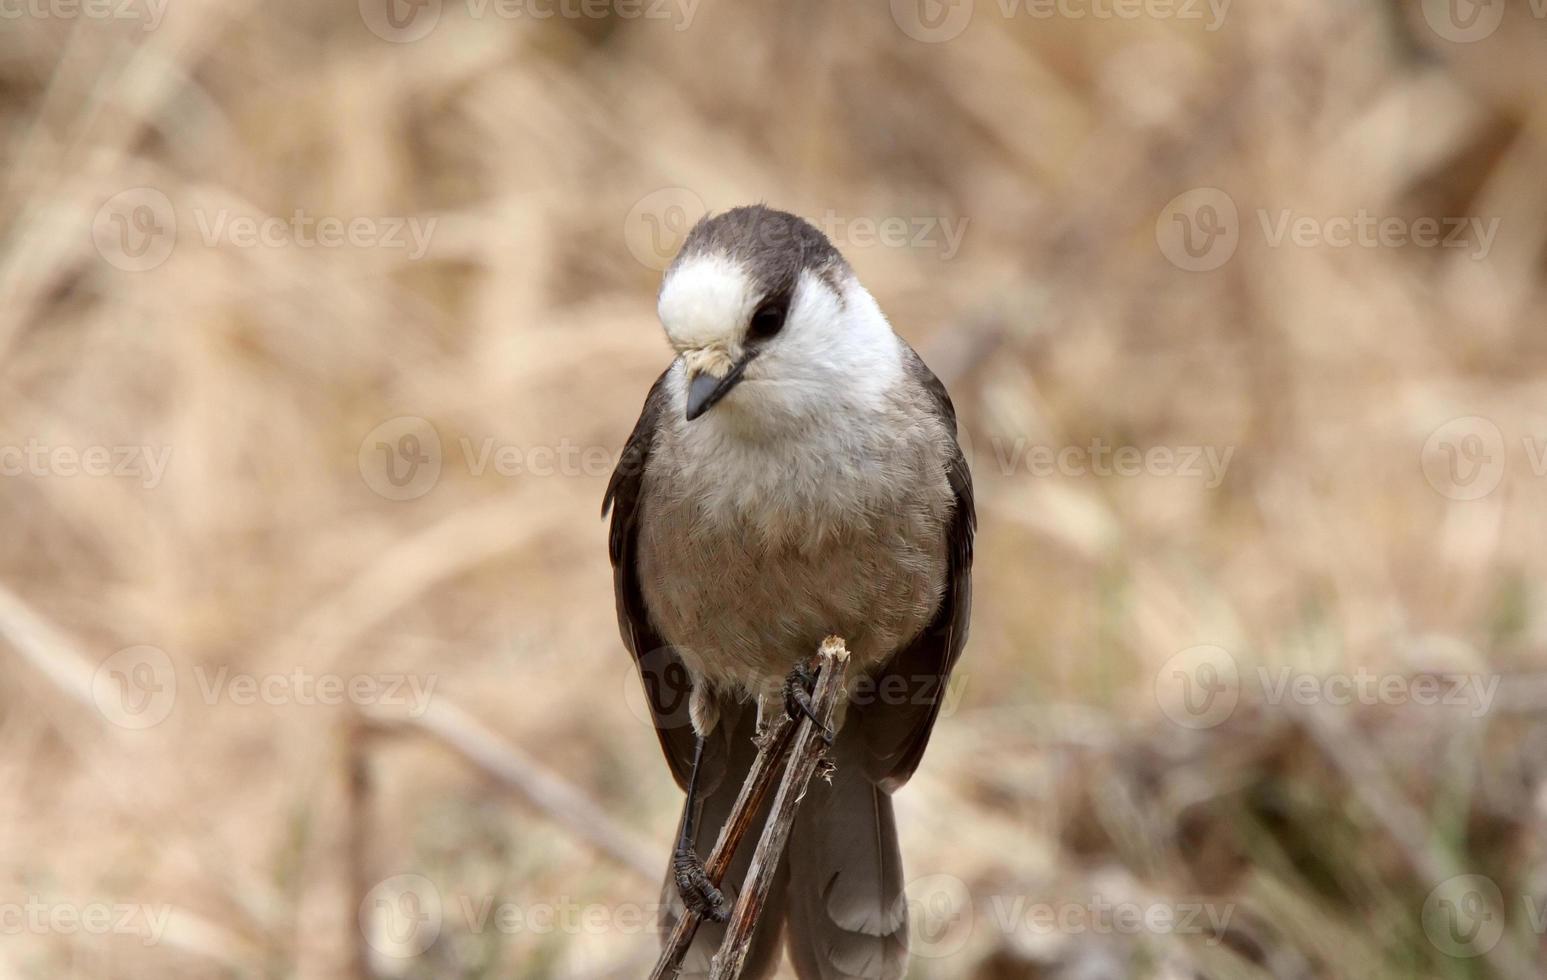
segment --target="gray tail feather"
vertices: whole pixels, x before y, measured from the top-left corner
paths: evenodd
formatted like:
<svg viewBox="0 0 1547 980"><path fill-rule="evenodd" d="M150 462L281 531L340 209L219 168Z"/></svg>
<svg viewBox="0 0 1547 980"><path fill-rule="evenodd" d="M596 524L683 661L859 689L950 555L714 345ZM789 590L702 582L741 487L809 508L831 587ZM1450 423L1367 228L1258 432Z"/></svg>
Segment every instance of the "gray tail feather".
<svg viewBox="0 0 1547 980"><path fill-rule="evenodd" d="M722 704L719 723L707 742L701 771L700 808L696 826L695 849L701 858L707 858L736 799L757 752L754 742L756 706ZM746 980L761 980L772 975L778 964L784 914L781 898L785 890L787 862L780 862L762 918L755 931L742 976ZM725 935L725 925L707 921L701 924L685 957L679 977L693 980L709 976L711 961ZM746 874L766 817L767 800L762 814L758 815L731 864L721 886L726 898L733 903ZM663 939L684 911L669 864L662 892L660 928Z"/></svg>
<svg viewBox="0 0 1547 980"><path fill-rule="evenodd" d="M837 740L833 753L837 768L831 784L815 778L798 812L784 862L787 873L786 913L789 955L801 980L900 980L907 968L907 910L903 895L904 882L891 798L863 775L860 734L852 724Z"/></svg>

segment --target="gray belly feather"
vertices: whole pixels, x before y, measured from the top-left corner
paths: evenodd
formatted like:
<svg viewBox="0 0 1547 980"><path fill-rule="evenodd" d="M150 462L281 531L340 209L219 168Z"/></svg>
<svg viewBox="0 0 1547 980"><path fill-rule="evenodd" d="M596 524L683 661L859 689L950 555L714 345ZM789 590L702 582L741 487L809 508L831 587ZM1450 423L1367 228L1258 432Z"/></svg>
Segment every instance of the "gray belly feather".
<svg viewBox="0 0 1547 980"><path fill-rule="evenodd" d="M718 690L764 693L782 680L796 662L811 655L826 634L842 635L855 659L851 677L880 664L926 627L939 605L948 568L944 532L954 501L944 470L946 433L935 422L902 424L906 437L857 456L852 441L843 457L806 453L787 459L697 460L680 444L661 454L646 472L639 558L646 603L661 635L678 649L690 670ZM776 444L754 450L778 456Z"/></svg>

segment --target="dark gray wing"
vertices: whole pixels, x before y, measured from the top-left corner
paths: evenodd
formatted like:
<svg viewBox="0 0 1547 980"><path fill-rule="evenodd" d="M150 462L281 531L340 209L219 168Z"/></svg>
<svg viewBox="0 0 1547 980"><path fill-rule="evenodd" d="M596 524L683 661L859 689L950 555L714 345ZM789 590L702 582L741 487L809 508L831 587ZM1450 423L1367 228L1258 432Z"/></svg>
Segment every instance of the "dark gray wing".
<svg viewBox="0 0 1547 980"><path fill-rule="evenodd" d="M613 568L617 616L622 639L634 657L661 746L678 785L685 789L691 764L694 738L689 715L691 677L677 653L662 639L651 622L640 585L637 563L637 544L645 470L651 454L654 435L668 398L664 382L670 367L652 385L639 417L608 484L602 507L604 517L611 511L609 553Z"/></svg>
<svg viewBox="0 0 1547 980"><path fill-rule="evenodd" d="M866 769L871 779L887 792L895 791L911 777L924 753L934 722L944 701L950 674L966 643L971 605L971 571L976 523L971 474L956 439L956 413L946 388L910 347L905 353L910 376L927 392L952 437L951 452L944 466L955 497L955 509L946 530L948 551L947 579L941 603L930 624L913 640L891 658L877 674L875 691L907 690L903 703L881 695L850 708L860 713L867 750ZM901 678L902 685L888 688L888 677Z"/></svg>

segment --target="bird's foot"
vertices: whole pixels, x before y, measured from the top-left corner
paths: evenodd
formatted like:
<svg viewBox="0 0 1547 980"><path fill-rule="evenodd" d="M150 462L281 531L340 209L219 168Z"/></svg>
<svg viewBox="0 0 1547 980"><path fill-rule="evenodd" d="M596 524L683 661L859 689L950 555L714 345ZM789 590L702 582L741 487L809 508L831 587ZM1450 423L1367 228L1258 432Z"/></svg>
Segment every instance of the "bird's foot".
<svg viewBox="0 0 1547 980"><path fill-rule="evenodd" d="M673 856L673 873L678 893L687 909L705 919L721 923L728 921L730 913L730 906L723 894L708 878L704 863L690 846L679 846Z"/></svg>
<svg viewBox="0 0 1547 980"><path fill-rule="evenodd" d="M834 732L817 717L811 697L815 687L816 675L811 662L801 660L787 676L784 685L785 710L792 721L798 722L802 716L811 720L821 734L824 741L829 747L833 744Z"/></svg>

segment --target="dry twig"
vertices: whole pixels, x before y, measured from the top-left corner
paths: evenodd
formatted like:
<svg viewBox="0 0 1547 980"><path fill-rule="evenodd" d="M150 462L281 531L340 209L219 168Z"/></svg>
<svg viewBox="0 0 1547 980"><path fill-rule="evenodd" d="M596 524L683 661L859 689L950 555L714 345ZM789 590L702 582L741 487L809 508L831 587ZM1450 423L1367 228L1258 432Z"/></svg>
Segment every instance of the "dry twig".
<svg viewBox="0 0 1547 980"><path fill-rule="evenodd" d="M706 875L712 883L719 885L728 869L735 852L778 774L791 742L795 726L788 717L779 713L759 737L759 751L732 809L705 863ZM702 920L696 912L686 909L664 942L660 956L649 976L649 980L664 980L675 976Z"/></svg>
<svg viewBox="0 0 1547 980"><path fill-rule="evenodd" d="M723 942L711 965L711 980L737 980L745 961L755 925L760 916L776 870L781 859L798 808L810 779L821 766L826 747L823 737L809 719L802 718L781 783L745 881L740 890ZM814 712L830 730L835 704L842 691L849 656L842 638L828 637L818 653L819 673L813 697Z"/></svg>

